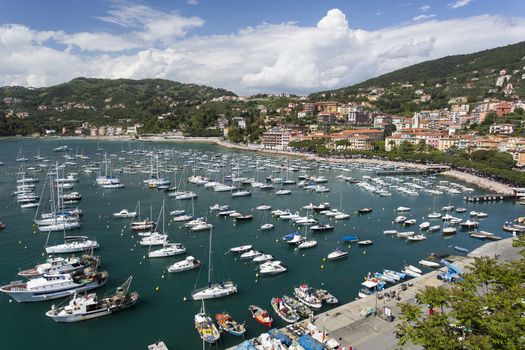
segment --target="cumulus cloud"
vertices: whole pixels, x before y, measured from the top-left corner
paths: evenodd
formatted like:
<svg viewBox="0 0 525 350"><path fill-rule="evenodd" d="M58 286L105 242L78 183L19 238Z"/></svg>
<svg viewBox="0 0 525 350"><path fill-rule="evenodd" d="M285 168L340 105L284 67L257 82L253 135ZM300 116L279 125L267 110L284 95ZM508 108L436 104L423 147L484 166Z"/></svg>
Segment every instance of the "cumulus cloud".
<svg viewBox="0 0 525 350"><path fill-rule="evenodd" d="M73 33L36 31L24 25L0 25L0 85L26 85L41 86L60 83L78 76L113 78L163 78L227 88L239 94L248 94L260 92L285 92L305 93L350 85L369 78L422 61L454 54L468 53L521 41L525 35L525 17L511 18L493 15L487 15L457 19L412 22L371 31L353 28L342 11L335 9L330 11L313 26L301 26L296 23L266 24L250 27L226 35L184 36L185 32L193 26L203 24L187 18L164 33L134 12L113 12L104 17L104 21L126 29L123 34L105 33ZM145 9L141 13L157 13ZM182 27L180 23L192 23ZM172 13L166 16L180 16Z"/></svg>
<svg viewBox="0 0 525 350"><path fill-rule="evenodd" d="M431 8L431 6L427 5L423 5L425 6L422 6L418 9L422 12L428 12Z"/></svg>
<svg viewBox="0 0 525 350"><path fill-rule="evenodd" d="M447 6L450 8L455 9L460 8L466 6L474 0L458 0L453 3L449 3Z"/></svg>

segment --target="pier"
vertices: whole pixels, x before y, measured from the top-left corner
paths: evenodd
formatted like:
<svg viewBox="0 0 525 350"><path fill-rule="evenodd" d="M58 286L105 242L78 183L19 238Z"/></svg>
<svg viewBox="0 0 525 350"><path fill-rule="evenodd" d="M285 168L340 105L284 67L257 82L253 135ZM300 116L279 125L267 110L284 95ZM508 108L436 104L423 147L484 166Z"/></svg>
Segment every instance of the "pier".
<svg viewBox="0 0 525 350"><path fill-rule="evenodd" d="M293 330L297 328L307 328L308 323L312 323L329 337L334 339L347 349L351 346L360 350L374 350L378 349L391 350L399 348L397 344L398 340L395 335L395 327L399 322L400 309L396 304L403 303L416 304L415 295L421 290L427 287L436 287L450 284L436 278L439 273L446 271L446 266L410 280L405 283L408 287L404 290L400 284L395 285L380 292L382 299L375 295L359 299L314 316L313 320L304 320L279 330L293 339L297 338ZM448 258L463 271L472 262L475 257L487 256L496 257L501 261L517 260L521 258L517 248L512 247L513 237L499 241L487 243L473 251L466 256L452 256ZM392 321L380 315L385 308L389 308L393 317ZM391 294L393 290L400 299L392 299L384 297L385 294ZM364 310L376 309L376 315L365 316ZM419 347L409 344L402 349L421 349ZM235 350L234 346L228 350Z"/></svg>

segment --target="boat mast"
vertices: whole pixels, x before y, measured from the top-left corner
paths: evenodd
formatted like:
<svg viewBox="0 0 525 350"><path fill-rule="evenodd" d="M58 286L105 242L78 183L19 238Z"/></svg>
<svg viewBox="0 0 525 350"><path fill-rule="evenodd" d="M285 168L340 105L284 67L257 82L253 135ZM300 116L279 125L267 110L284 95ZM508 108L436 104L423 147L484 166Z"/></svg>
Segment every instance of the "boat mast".
<svg viewBox="0 0 525 350"><path fill-rule="evenodd" d="M212 253L212 234L213 228L211 228L210 231L209 248L209 255L208 259L209 261L208 278L208 284L212 283L211 282L212 263L211 259Z"/></svg>

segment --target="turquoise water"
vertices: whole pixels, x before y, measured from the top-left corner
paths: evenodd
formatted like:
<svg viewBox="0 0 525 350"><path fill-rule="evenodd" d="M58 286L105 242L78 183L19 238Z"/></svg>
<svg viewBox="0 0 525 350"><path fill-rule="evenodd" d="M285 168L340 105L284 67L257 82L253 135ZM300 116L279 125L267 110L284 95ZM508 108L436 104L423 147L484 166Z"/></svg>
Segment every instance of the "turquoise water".
<svg viewBox="0 0 525 350"><path fill-rule="evenodd" d="M286 186L294 193L290 196L275 196L274 191L253 190L252 197L232 198L229 193L218 193L185 182L185 189L195 191L199 196L195 203L195 216L207 215L214 228L213 259L214 273L217 278L232 278L238 285L238 295L205 302L208 314L227 311L237 320L247 322L247 337L259 335L265 329L250 318L248 307L252 303L271 310L270 299L274 296L293 293L293 287L302 282L328 289L343 303L354 300L364 275L385 268L400 270L405 262L415 264L432 252L457 253L450 246L458 245L472 250L483 242L471 238L463 231L447 239L438 232L429 234L426 241L409 244L404 240L382 235L383 230L393 228L394 209L401 205L411 207L413 211L408 215L421 221L434 207L438 210L445 205L465 206L468 213L456 215L466 219L470 210L486 211L490 217L480 220L482 229L507 237L500 229L502 223L521 215L520 207L511 202L464 204L462 195L408 196L392 191L392 197L378 197L335 177L342 173L337 170L322 171L316 166L309 174L326 176L331 192L323 194L307 192L295 186ZM140 294L139 303L131 310L94 320L70 324L57 324L43 315L53 302L18 304L2 293L0 297L0 348L41 349L145 349L147 345L161 339L172 349L201 349L201 343L193 324L193 317L202 305L189 299L191 291L206 284L208 263L207 258L208 232L191 233L186 229L170 221L166 226L171 242L183 242L189 254L204 260L204 269L175 274L164 273L166 266L185 257L181 256L159 259L144 259L148 249L138 245L138 238L124 228L130 220L112 218L111 214L125 208L133 210L138 200L142 202L142 213L148 213L151 205L155 219L165 198L167 212L181 207L191 211L191 201L176 201L160 191L145 188L142 182L148 174L127 175L117 174L127 188L116 190L104 190L93 184L95 175L83 175L78 167L70 167L65 172L79 172L80 180L73 190L81 192L83 198L79 204L83 211L82 228L72 232L96 238L101 246L97 253L102 257L102 268L110 273L110 281L98 293L109 292L133 274L132 288ZM47 234L34 232L32 225L35 209L20 209L10 196L16 185L16 174L20 165L14 161L20 148L30 160L26 166L33 166L38 163L32 159L39 149L42 156L62 162L61 153L53 152L52 148L66 144L91 158L90 162L102 160L102 155L96 153L98 148L133 161L136 157L120 152L136 149L158 149L193 150L207 154L230 153L233 160L248 153L235 152L212 145L192 144L98 142L78 140L33 140L12 139L0 141L0 161L5 163L0 169L1 221L8 225L0 234L0 284L18 279L17 270L31 267L43 258L42 254ZM264 220L264 213L252 209L263 203L272 205L274 209L290 209L294 211L309 203L329 202L338 209L341 198L341 209L351 214L351 219L334 223L335 231L308 235L319 241L319 246L310 250L296 251L281 242L279 237L296 230L290 222L273 219L268 212L266 220L275 224L275 230L262 232L257 230ZM289 272L271 277L256 277L255 264L236 260L234 256L225 254L228 248L251 243L256 249L272 254L287 265ZM344 234L358 234L361 239L373 239L374 245L365 248L351 247L348 259L336 262L322 262L323 257L337 247L342 247L340 240ZM243 213L255 215L253 221L234 224L232 219L209 214L208 207L216 203L227 204ZM223 335L218 348L226 348L240 342L239 338ZM373 207L373 213L360 216L354 212L360 207ZM50 243L62 241L62 233L51 233ZM370 173L352 171L343 175L357 177ZM280 327L285 324L275 316L275 326ZM40 194L44 175L40 174L41 180L36 192ZM122 161L115 160L114 169L122 166ZM268 171L260 174L260 180L272 173ZM182 164L181 159L173 158L168 161ZM289 172L290 178L297 179L298 173ZM276 162L284 162L283 158L269 158ZM240 174L251 178L253 173Z"/></svg>

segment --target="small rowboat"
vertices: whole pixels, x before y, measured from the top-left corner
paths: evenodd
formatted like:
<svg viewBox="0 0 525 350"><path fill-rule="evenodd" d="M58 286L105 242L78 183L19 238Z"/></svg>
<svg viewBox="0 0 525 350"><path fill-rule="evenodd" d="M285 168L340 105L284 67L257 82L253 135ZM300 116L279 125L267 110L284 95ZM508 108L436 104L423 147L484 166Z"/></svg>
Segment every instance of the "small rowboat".
<svg viewBox="0 0 525 350"><path fill-rule="evenodd" d="M244 324L241 324L232 319L230 315L226 313L221 313L223 314L216 314L215 318L220 329L229 333L235 336L243 336L246 331Z"/></svg>
<svg viewBox="0 0 525 350"><path fill-rule="evenodd" d="M251 313L253 318L259 323L265 326L270 327L271 327L273 320L269 313L258 306L252 305L249 306L249 310Z"/></svg>

